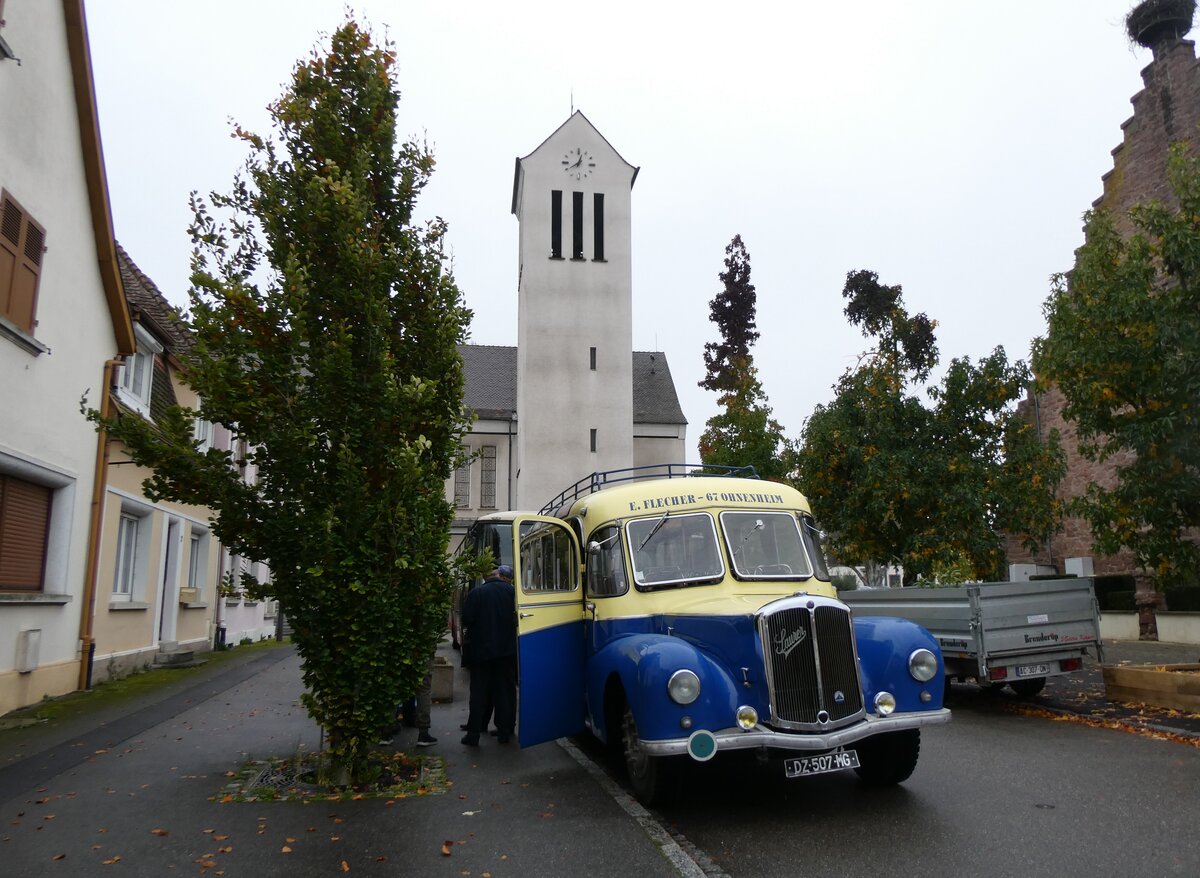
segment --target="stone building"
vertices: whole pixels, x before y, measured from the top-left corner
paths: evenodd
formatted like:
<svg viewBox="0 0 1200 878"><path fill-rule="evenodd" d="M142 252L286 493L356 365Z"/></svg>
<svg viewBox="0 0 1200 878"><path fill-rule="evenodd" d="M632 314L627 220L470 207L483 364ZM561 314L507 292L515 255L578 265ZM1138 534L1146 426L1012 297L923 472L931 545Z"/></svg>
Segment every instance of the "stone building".
<svg viewBox="0 0 1200 878"><path fill-rule="evenodd" d="M1123 140L1113 151L1113 168L1103 176L1103 193L1092 205L1109 213L1122 235L1134 233L1128 213L1133 206L1155 200L1171 205L1175 201L1166 174L1170 145L1179 142L1194 143L1200 131L1200 68L1193 41L1182 39L1191 26L1195 3L1151 0L1134 9L1130 16L1130 36L1153 53L1152 62L1142 70L1143 88L1132 97L1133 115L1122 124ZM1112 556L1096 554L1090 529L1083 519L1069 517L1062 532L1047 540L1036 553L1030 553L1010 540L1009 563L1029 565L1027 571L1107 575L1124 574L1138 577L1138 592L1153 592L1153 586L1137 567L1132 553L1126 550ZM1105 488L1114 486L1117 468L1129 459L1119 455L1099 464L1080 457L1074 427L1062 417L1063 397L1055 388L1044 394L1031 394L1022 407L1043 437L1058 429L1067 455L1067 473L1058 495L1065 499L1081 495L1092 482Z"/></svg>

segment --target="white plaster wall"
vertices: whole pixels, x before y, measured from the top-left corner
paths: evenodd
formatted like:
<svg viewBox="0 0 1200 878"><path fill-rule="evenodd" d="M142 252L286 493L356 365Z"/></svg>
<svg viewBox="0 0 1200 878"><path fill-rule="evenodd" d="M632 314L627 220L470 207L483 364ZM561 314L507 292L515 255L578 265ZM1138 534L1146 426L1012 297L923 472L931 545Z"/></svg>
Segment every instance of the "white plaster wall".
<svg viewBox="0 0 1200 878"><path fill-rule="evenodd" d="M0 466L19 461L70 481L69 489L59 488L53 501L68 504L67 536L49 560L47 592L62 591L74 598L61 606L0 603L0 673L14 667L14 647L20 629L41 628L40 665L49 669L76 661L96 434L79 412L79 398L90 389L90 401L97 402L104 361L115 354L116 344L97 265L62 7L54 2L6 3L4 37L23 61L0 63L0 184L46 229L46 243L33 337L50 351L35 355L0 335ZM33 684L24 697L39 698L46 693ZM54 687L60 688L70 674L56 673Z"/></svg>
<svg viewBox="0 0 1200 878"><path fill-rule="evenodd" d="M1200 644L1200 613L1194 612L1160 611L1156 613L1159 640L1165 642Z"/></svg>
<svg viewBox="0 0 1200 878"><path fill-rule="evenodd" d="M516 508L538 508L570 484L592 472L632 466L632 360L631 188L635 171L578 112L520 163L516 209L519 222L518 418ZM551 190L563 191L563 260L551 259ZM591 176L579 181L564 174L563 157L577 147L587 151L597 166ZM572 192L584 192L583 261L572 260ZM594 261L593 194L605 195L604 262ZM590 370L589 348L597 347L597 369ZM597 429L597 452L590 452L590 429Z"/></svg>
<svg viewBox="0 0 1200 878"><path fill-rule="evenodd" d="M1139 640L1139 627L1137 614L1133 612L1104 612L1101 616L1100 632L1103 640Z"/></svg>

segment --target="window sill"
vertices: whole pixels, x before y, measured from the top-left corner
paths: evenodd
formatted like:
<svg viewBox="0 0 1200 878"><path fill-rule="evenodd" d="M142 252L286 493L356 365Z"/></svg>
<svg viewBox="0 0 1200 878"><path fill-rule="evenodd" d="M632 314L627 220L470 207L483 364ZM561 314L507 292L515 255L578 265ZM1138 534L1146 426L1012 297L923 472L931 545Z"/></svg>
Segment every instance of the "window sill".
<svg viewBox="0 0 1200 878"><path fill-rule="evenodd" d="M203 609L208 607L208 603L203 601L199 602L186 602L180 601L180 607L184 609Z"/></svg>
<svg viewBox="0 0 1200 878"><path fill-rule="evenodd" d="M147 420L151 420L149 405L148 401L135 396L123 387L119 386L116 388L118 400L131 410L135 411Z"/></svg>
<svg viewBox="0 0 1200 878"><path fill-rule="evenodd" d="M73 600L73 596L68 594L61 594L38 592L2 592L0 596L0 605L6 604L19 605L37 604L52 605L65 605Z"/></svg>
<svg viewBox="0 0 1200 878"><path fill-rule="evenodd" d="M145 602L135 601L114 601L109 603L109 611L148 610L150 605Z"/></svg>
<svg viewBox="0 0 1200 878"><path fill-rule="evenodd" d="M586 257L580 256L573 256L570 261L579 262L584 262L588 261Z"/></svg>
<svg viewBox="0 0 1200 878"><path fill-rule="evenodd" d="M593 258L591 261L599 263L605 263L609 260L607 260L603 258Z"/></svg>
<svg viewBox="0 0 1200 878"><path fill-rule="evenodd" d="M46 346L5 318L0 316L0 335L5 337L34 356L44 353L49 354L51 349Z"/></svg>

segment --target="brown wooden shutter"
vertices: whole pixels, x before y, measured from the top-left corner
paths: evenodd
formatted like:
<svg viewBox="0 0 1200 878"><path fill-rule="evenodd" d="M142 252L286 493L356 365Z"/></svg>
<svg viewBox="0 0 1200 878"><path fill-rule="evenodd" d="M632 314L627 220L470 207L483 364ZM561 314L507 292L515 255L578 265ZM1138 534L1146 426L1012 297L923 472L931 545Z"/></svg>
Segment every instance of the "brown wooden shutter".
<svg viewBox="0 0 1200 878"><path fill-rule="evenodd" d="M0 589L37 591L42 589L52 490L46 487L8 476L0 476Z"/></svg>
<svg viewBox="0 0 1200 878"><path fill-rule="evenodd" d="M32 336L35 322L36 299L45 243L45 230L33 220L5 190L0 207L0 314Z"/></svg>

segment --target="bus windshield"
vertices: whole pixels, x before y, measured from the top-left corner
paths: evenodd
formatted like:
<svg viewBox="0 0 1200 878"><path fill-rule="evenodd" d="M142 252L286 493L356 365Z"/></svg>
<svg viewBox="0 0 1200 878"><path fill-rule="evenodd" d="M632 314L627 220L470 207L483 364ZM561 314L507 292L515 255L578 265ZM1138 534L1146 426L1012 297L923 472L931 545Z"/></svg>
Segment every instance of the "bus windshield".
<svg viewBox="0 0 1200 878"><path fill-rule="evenodd" d="M727 511L721 513L720 518L735 575L741 579L786 579L809 578L813 572L808 555L805 550L796 517L792 513L756 511Z"/></svg>

